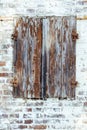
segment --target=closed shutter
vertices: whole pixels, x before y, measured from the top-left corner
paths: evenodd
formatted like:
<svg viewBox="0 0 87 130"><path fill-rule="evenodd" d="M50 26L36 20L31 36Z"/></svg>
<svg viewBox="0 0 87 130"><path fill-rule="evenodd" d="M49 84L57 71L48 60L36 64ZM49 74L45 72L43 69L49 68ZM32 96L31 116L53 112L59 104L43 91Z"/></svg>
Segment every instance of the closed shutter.
<svg viewBox="0 0 87 130"><path fill-rule="evenodd" d="M14 40L13 60L14 66L14 74L15 79L12 81L17 80L16 86L14 83L13 86L13 94L15 97L20 96L18 97L33 98L49 98L47 97L67 98L67 97L71 98L75 97L75 93L76 65L76 40L77 36L76 31L76 19L75 17L63 16L65 17L61 17L31 18L21 18L17 23L13 34L12 37Z"/></svg>

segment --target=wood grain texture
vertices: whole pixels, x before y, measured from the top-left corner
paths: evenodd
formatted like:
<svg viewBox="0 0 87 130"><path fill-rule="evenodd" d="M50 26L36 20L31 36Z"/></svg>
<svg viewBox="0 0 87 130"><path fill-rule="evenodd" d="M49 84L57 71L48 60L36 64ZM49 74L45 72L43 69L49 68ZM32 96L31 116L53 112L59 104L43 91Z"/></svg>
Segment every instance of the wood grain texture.
<svg viewBox="0 0 87 130"><path fill-rule="evenodd" d="M40 98L40 71L41 59L41 55L42 33L41 19L37 18L36 19L32 18L31 19L25 18L21 18L17 26L19 26L15 29L18 30L18 34L17 39L14 44L15 45L14 52L14 64L16 67L16 72L15 72L17 76L19 82L18 87L19 93L17 95L29 98Z"/></svg>
<svg viewBox="0 0 87 130"><path fill-rule="evenodd" d="M75 53L75 42L77 41L73 42L72 37L72 31L73 29L77 30L76 29L75 17L71 17L67 18L68 17L63 17L62 22L62 98L67 98L67 97L71 98L75 96L75 87L73 88L72 89L71 82L73 79L73 77L75 81L75 75L76 71L75 66L75 59L76 61L75 56L76 58Z"/></svg>
<svg viewBox="0 0 87 130"><path fill-rule="evenodd" d="M43 29L45 36L44 34L43 44L45 44L46 48L46 58L47 62L46 60L47 65L46 68L47 66L46 79L46 97L58 97L60 96L61 88L61 35L59 34L61 30L61 25L59 20L61 19L57 18L51 17L53 18L47 18L43 20L44 27ZM60 41L58 41L58 36L59 38Z"/></svg>
<svg viewBox="0 0 87 130"><path fill-rule="evenodd" d="M35 19L29 19L29 29L28 44L29 44L28 47L29 45L28 50L28 68L29 66L28 73L29 82L28 87L28 97L31 98L40 98L40 75L41 71L40 73L41 69L40 71L41 61L41 54L42 38L42 30L41 19L37 18Z"/></svg>
<svg viewBox="0 0 87 130"><path fill-rule="evenodd" d="M65 16L63 17L55 17L35 18L27 18L29 17L20 18L15 28L15 32L13 36L14 41L14 63L15 69L14 69L16 77L18 78L18 87L14 88L14 95L18 95L27 98L39 98L56 97L60 99L61 98L74 98L75 96L75 89L76 67L75 69L76 61L76 39L73 39L72 34L72 32L76 32L76 18L74 17Z"/></svg>

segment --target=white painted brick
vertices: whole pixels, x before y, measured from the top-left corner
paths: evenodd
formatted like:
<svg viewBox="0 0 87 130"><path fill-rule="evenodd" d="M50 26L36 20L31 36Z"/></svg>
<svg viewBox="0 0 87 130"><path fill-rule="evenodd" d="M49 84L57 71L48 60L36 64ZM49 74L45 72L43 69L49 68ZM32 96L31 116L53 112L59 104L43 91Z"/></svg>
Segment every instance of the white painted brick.
<svg viewBox="0 0 87 130"><path fill-rule="evenodd" d="M46 124L47 126L47 130L81 130L87 130L87 125L86 121L87 115L87 106L84 106L84 102L87 102L87 49L86 51L87 45L87 21L85 20L83 21L77 21L77 31L79 34L79 39L77 40L76 51L76 56L77 60L76 65L76 76L77 80L79 83L77 88L76 89L76 101L72 100L72 101L68 100L60 101L57 99L49 99L46 101L37 101L18 99L14 99L12 95L12 88L9 83L6 82L8 78L4 77L0 77L0 91L2 91L2 94L0 94L0 130L19 130L18 126L20 125L16 123L16 118L10 117L10 114L19 114L19 116L18 121L23 120L23 124L21 125L24 125L24 120L23 115L25 114L27 115L26 119L30 119L34 120L32 125ZM32 1L26 0L0 0L0 16L7 16L7 18L10 16L14 18L12 20L8 20L0 21L0 60L6 60L6 66L5 66L7 70L4 71L4 67L0 67L0 72L5 72L9 73L12 72L12 49L11 47L5 51L2 47L2 45L10 44L11 45L14 43L11 39L11 35L13 32L16 19L15 16L18 18L20 16L34 16L59 15L73 15L71 14L77 15L82 17L83 16L87 14L87 5L83 3L83 0L52 0L30 0ZM8 95L4 95L4 90L7 90L11 93ZM32 111L26 112L27 107L32 109ZM4 118L3 114L7 114L9 118ZM9 79L11 78L10 76Z"/></svg>

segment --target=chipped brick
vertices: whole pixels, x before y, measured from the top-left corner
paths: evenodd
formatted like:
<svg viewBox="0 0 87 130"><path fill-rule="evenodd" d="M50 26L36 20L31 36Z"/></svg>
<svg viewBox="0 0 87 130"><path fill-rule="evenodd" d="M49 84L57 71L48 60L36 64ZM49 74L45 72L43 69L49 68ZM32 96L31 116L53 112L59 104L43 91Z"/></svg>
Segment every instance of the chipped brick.
<svg viewBox="0 0 87 130"><path fill-rule="evenodd" d="M25 120L25 124L31 124L33 121L34 120Z"/></svg>
<svg viewBox="0 0 87 130"><path fill-rule="evenodd" d="M19 125L20 130L21 129L24 129L28 127L25 125Z"/></svg>

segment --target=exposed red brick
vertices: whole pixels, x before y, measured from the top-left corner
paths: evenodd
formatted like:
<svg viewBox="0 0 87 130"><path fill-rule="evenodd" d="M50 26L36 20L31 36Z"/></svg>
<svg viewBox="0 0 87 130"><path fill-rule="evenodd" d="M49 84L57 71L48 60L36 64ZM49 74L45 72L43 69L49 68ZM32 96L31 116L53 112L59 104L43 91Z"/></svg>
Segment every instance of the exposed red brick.
<svg viewBox="0 0 87 130"><path fill-rule="evenodd" d="M28 113L29 112L32 112L32 108L27 108Z"/></svg>
<svg viewBox="0 0 87 130"><path fill-rule="evenodd" d="M34 121L31 120L25 120L25 124L30 124Z"/></svg>
<svg viewBox="0 0 87 130"><path fill-rule="evenodd" d="M4 77L13 76L13 73L0 73L0 77Z"/></svg>
<svg viewBox="0 0 87 130"><path fill-rule="evenodd" d="M33 126L29 126L29 128L33 128L35 130L43 130L44 128L44 130L48 127L45 125L37 125Z"/></svg>
<svg viewBox="0 0 87 130"><path fill-rule="evenodd" d="M21 129L24 129L28 127L25 125L19 125L20 130Z"/></svg>
<svg viewBox="0 0 87 130"><path fill-rule="evenodd" d="M6 62L1 62L0 60L0 66L5 66L6 64Z"/></svg>

